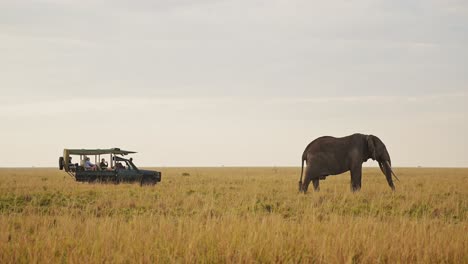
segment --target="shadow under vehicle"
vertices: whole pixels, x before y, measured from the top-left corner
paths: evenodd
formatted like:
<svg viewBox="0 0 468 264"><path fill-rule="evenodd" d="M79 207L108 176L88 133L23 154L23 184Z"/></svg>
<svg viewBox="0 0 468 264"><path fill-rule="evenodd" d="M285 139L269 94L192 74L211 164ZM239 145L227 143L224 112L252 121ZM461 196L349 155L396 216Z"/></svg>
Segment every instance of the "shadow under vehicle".
<svg viewBox="0 0 468 264"><path fill-rule="evenodd" d="M129 183L138 182L142 185L153 185L161 181L161 172L156 171L139 169L133 162L132 158L127 159L122 156L135 153L137 152L123 150L116 148L109 149L64 149L62 157L59 157L59 169L64 170L78 182L111 182L116 183L127 182ZM95 166L92 168L86 168L85 163L88 156L94 156L94 162ZM101 155L109 155L110 164L100 164L101 159ZM72 156L79 156L79 163L73 163Z"/></svg>

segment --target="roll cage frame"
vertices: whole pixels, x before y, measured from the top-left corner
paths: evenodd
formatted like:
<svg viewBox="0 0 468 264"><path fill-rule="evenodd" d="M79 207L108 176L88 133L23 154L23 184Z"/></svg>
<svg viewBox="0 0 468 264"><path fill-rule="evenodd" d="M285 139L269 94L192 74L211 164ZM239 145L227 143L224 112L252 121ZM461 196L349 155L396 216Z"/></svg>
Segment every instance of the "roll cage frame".
<svg viewBox="0 0 468 264"><path fill-rule="evenodd" d="M63 154L63 168L68 174L72 174L78 170L80 166L83 166L86 157L90 156L94 156L94 164L100 169L99 163L102 157L100 156L109 155L110 168L115 168L116 163L119 161L129 162L134 169L139 170L131 161L133 159L126 159L120 156L137 153L138 152L132 151L122 150L119 148L112 148L110 149L64 149ZM72 156L79 156L79 163L72 162Z"/></svg>

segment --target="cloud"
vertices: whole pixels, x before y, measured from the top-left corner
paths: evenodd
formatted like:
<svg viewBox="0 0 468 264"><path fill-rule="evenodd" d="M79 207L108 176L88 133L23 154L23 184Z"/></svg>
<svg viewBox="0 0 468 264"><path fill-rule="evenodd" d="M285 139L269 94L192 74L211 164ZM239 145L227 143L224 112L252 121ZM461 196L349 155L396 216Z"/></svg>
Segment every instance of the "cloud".
<svg viewBox="0 0 468 264"><path fill-rule="evenodd" d="M349 104L414 104L432 104L436 102L443 103L454 101L466 100L468 96L466 93L449 93L447 94L433 94L418 96L353 96L319 97L262 97L256 96L244 97L131 97L85 98L81 97L68 99L42 100L35 101L13 102L10 97L10 103L0 104L0 116L8 117L47 116L57 116L82 113L107 112L115 114L129 112L133 113L146 112L150 109L157 109L159 108L188 111L198 109L213 109L213 110L232 107L251 108L259 107L263 105L280 106L309 104L322 105L338 104L343 106Z"/></svg>
<svg viewBox="0 0 468 264"><path fill-rule="evenodd" d="M433 94L417 96L347 96L339 97L341 96L331 97L303 97L299 98L297 97L275 98L267 100L270 104L285 104L308 103L341 103L339 104L348 103L370 103L374 104L389 103L430 103L436 101L446 101L455 99L458 100L466 100L468 94L464 93L450 93L448 94Z"/></svg>
<svg viewBox="0 0 468 264"><path fill-rule="evenodd" d="M44 100L10 103L0 105L0 116L9 117L44 116L59 116L82 113L107 112L116 114L128 112L132 113L146 111L149 109L155 109L155 107L169 107L173 109L180 109L205 108L210 105L225 104L236 102L233 98L222 97L204 98L185 98L181 97L159 98L118 97L96 98L86 98L81 97L77 98L58 100ZM242 104L242 101L237 102Z"/></svg>

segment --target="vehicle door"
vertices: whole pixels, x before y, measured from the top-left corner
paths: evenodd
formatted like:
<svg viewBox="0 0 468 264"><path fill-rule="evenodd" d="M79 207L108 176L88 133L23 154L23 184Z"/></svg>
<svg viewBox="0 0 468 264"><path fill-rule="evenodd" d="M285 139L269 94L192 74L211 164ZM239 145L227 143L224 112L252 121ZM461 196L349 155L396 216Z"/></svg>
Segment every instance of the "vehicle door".
<svg viewBox="0 0 468 264"><path fill-rule="evenodd" d="M117 178L119 181L123 181L125 182L139 180L141 177L141 173L135 168L126 164L128 165L124 167L126 168L118 169L117 170Z"/></svg>

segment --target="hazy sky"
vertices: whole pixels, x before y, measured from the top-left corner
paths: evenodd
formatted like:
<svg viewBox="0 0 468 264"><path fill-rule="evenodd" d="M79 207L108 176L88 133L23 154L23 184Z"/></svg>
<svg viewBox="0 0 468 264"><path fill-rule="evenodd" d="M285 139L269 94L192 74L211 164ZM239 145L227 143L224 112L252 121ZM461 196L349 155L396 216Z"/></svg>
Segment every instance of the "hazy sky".
<svg viewBox="0 0 468 264"><path fill-rule="evenodd" d="M310 141L322 135L345 136L356 132L378 135L387 146L395 166L468 166L468 1L423 1L395 0L342 1L168 0L149 1L49 0L0 0L0 77L1 167L32 166L55 166L64 148L100 148L119 147L140 152L133 157L139 166L299 166L303 150ZM376 166L376 162L367 162L367 166Z"/></svg>

